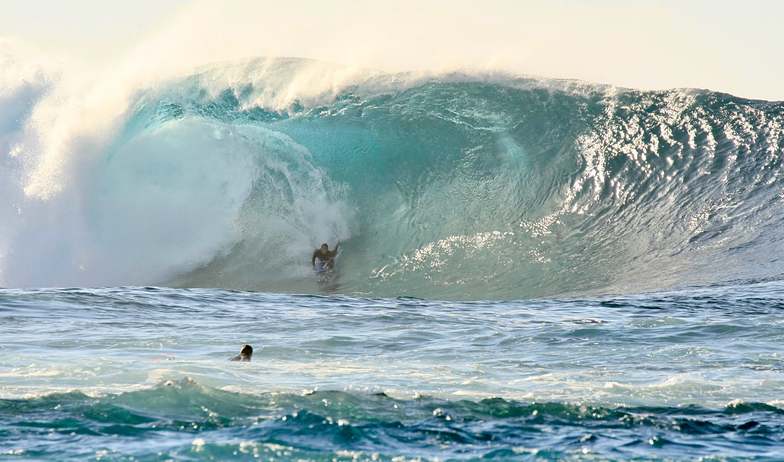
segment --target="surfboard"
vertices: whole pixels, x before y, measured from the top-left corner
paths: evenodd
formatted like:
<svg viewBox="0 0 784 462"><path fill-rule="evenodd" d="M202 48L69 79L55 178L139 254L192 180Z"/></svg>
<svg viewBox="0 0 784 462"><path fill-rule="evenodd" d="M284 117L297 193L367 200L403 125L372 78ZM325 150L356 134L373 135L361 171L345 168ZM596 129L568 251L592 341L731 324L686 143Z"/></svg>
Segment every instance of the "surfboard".
<svg viewBox="0 0 784 462"><path fill-rule="evenodd" d="M332 268L327 267L326 264L317 258L316 260L316 264L313 269L314 270L314 274L320 287L325 290L332 291L337 289L337 282L339 273L338 268L338 256L335 257L335 263Z"/></svg>
<svg viewBox="0 0 784 462"><path fill-rule="evenodd" d="M314 272L317 274L321 274L326 272L330 270L327 268L324 262L317 258L316 261L314 268Z"/></svg>

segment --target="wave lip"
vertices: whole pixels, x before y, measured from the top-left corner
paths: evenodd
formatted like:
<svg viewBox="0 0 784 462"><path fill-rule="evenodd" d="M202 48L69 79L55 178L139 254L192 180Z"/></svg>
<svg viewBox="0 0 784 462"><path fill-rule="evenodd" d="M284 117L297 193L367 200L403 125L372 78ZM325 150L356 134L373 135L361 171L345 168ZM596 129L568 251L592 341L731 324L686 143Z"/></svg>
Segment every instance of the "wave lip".
<svg viewBox="0 0 784 462"><path fill-rule="evenodd" d="M324 241L344 240L340 277L327 290L349 293L459 299L501 299L662 289L677 286L774 277L783 274L779 254L784 183L780 153L784 151L784 105L698 90L643 92L571 82L538 80L486 74L413 75L364 72L305 60L281 59L228 64L136 91L119 119L94 139L83 133L74 150L45 161L72 175L55 197L26 197L26 185L38 171L34 157L14 167L20 179L12 183L1 244L1 283L8 286L162 284L312 293L322 290L308 274L306 261L313 247ZM42 133L48 141L57 133Z"/></svg>

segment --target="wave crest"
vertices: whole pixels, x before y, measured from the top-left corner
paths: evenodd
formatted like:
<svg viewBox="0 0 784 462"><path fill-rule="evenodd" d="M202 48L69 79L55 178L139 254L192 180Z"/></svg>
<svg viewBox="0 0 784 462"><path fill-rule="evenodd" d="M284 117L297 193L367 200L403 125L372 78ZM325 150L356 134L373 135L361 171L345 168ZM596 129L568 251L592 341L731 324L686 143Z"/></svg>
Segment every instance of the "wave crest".
<svg viewBox="0 0 784 462"><path fill-rule="evenodd" d="M4 285L170 284L306 292L320 290L306 270L310 249L323 240L347 239L335 291L454 298L507 298L589 292L639 290L734 279L775 277L783 272L771 250L780 244L783 196L781 153L784 149L784 108L781 104L746 100L704 91L641 92L562 81L541 81L494 75L390 75L332 70L318 83L318 63L286 59L215 68L138 93L122 123L99 153L80 163L70 188L48 204L23 204L26 210L55 209L54 225L69 230L66 242L52 237L43 219L24 220L24 226L5 232L9 249L1 261ZM32 267L49 261L50 271L9 271L9 267ZM79 204L62 213L64 202ZM38 245L53 238L59 246Z"/></svg>

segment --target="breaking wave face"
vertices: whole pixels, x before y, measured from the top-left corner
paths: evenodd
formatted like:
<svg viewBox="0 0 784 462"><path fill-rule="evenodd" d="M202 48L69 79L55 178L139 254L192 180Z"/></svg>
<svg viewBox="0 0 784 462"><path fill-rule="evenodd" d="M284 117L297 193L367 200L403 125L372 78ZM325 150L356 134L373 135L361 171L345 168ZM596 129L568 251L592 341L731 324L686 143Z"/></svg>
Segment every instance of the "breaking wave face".
<svg viewBox="0 0 784 462"><path fill-rule="evenodd" d="M353 73L303 59L257 60L207 69L187 77L133 90L111 120L89 130L69 130L80 113L53 104L55 82L45 79L7 87L0 95L0 194L0 284L7 286L128 285L204 286L274 291L313 292L323 289L308 271L310 251L323 241L343 241L337 278L326 288L337 292L446 298L514 298L595 292L640 290L780 276L784 219L784 103L753 101L701 90L643 92L570 82L468 74L428 75Z"/></svg>

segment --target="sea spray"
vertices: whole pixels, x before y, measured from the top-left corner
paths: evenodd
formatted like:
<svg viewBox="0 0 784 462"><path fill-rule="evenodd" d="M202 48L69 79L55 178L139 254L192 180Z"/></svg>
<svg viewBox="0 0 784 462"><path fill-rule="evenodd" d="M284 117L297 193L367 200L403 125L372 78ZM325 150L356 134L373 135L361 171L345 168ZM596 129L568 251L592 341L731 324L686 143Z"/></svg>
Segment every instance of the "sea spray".
<svg viewBox="0 0 784 462"><path fill-rule="evenodd" d="M781 242L783 105L697 90L642 92L570 82L523 79L494 74L417 75L368 73L341 77L339 86L322 84L313 78L318 62L286 59L255 61L210 69L137 92L108 142L80 162L78 150L68 154L82 168L60 195L37 199L17 193L8 210L19 209L21 217L6 224L2 283L9 286L60 285L168 284L300 292L320 290L306 269L310 248L324 241L345 240L336 290L347 293L461 298L500 298L636 290L774 276L782 272L769 251ZM20 172L26 192L40 170L34 162ZM43 244L65 231L57 246ZM46 261L47 271L32 271Z"/></svg>

